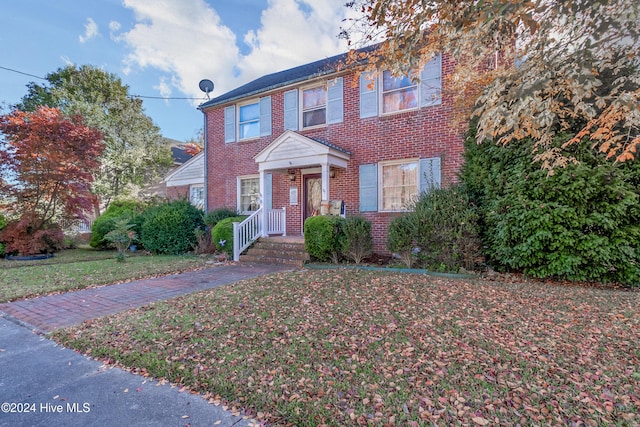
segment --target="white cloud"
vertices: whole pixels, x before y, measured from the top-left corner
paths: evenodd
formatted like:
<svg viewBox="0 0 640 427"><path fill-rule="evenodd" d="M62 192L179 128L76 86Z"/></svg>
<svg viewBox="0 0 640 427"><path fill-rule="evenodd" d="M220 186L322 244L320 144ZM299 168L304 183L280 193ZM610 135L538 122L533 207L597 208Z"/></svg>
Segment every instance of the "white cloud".
<svg viewBox="0 0 640 427"><path fill-rule="evenodd" d="M261 18L261 28L246 34L243 40L251 46L252 50L238 65L244 75L251 78L316 60L344 52L347 47L345 41L337 39L346 11L343 0L270 0L268 8L263 11Z"/></svg>
<svg viewBox="0 0 640 427"><path fill-rule="evenodd" d="M110 21L109 24L110 38L115 41L120 41L120 37L117 33L121 28L121 24L117 21Z"/></svg>
<svg viewBox="0 0 640 427"><path fill-rule="evenodd" d="M133 10L137 23L131 30L116 35L119 26L109 24L113 39L126 42L132 50L125 60L125 74L138 67L143 68L152 67L167 73L170 78L170 83L165 79L158 84L157 89L162 92L171 86L188 96L203 97L198 87L199 80L206 78L213 80L216 86L215 97L259 76L344 52L347 44L337 37L347 10L344 6L344 0L269 0L268 6L261 14L261 27L242 35L236 35L221 19L217 12L203 0L165 0L161 2L149 2L145 0L123 0L124 5ZM237 40L243 40L252 48L246 56L241 55Z"/></svg>
<svg viewBox="0 0 640 427"><path fill-rule="evenodd" d="M167 83L165 78L161 78L159 84L153 87L153 88L159 91L160 95L164 97L169 97L172 95L172 91L170 85L168 84Z"/></svg>
<svg viewBox="0 0 640 427"><path fill-rule="evenodd" d="M132 51L125 60L126 67L125 72L129 72L133 67L151 67L164 71L172 76L172 84L183 93L197 97L203 96L198 87L199 80L206 78L227 81L233 81L233 68L228 65L237 63L239 54L235 36L231 30L222 24L219 16L202 0L195 0L188 2L180 0L167 0L161 3L144 0L124 0L125 6L132 9L138 22L130 31L121 34L121 38L131 47Z"/></svg>
<svg viewBox="0 0 640 427"><path fill-rule="evenodd" d="M91 18L87 18L87 22L85 25L85 31L84 35L80 35L79 38L80 43L84 43L91 39L96 37L99 33L98 28L98 26L95 21Z"/></svg>

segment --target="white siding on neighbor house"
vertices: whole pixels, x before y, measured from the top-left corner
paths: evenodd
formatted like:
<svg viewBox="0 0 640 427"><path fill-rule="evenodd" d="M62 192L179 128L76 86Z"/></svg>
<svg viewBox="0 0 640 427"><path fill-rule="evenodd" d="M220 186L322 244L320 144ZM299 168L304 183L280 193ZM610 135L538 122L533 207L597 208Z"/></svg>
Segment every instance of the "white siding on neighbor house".
<svg viewBox="0 0 640 427"><path fill-rule="evenodd" d="M167 187L188 185L195 184L204 184L204 153L202 152L193 157L170 174L165 179Z"/></svg>

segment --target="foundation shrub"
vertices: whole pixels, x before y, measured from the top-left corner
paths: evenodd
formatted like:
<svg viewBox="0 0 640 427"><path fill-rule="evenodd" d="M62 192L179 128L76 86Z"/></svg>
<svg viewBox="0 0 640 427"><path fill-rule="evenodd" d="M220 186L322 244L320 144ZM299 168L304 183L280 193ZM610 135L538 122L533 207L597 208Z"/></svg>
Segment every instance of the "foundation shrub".
<svg viewBox="0 0 640 427"><path fill-rule="evenodd" d="M342 255L346 258L352 260L355 264L359 264L367 257L371 255L373 246L372 231L372 226L370 221L361 216L348 216L344 221L342 228L342 237L340 243L340 250Z"/></svg>
<svg viewBox="0 0 640 427"><path fill-rule="evenodd" d="M233 257L233 222L241 222L248 217L244 216L235 216L233 217L228 217L218 221L211 231L211 238L213 243L218 251L225 252L229 257Z"/></svg>
<svg viewBox="0 0 640 427"><path fill-rule="evenodd" d="M338 263L340 261L341 243L344 238L343 230L345 219L339 216L320 215L307 218L304 224L305 249L310 256L317 261Z"/></svg>
<svg viewBox="0 0 640 427"><path fill-rule="evenodd" d="M180 200L157 205L144 212L140 240L145 248L152 253L163 254L182 254L192 251L197 245L196 229L204 229L203 212L186 201Z"/></svg>
<svg viewBox="0 0 640 427"><path fill-rule="evenodd" d="M591 149L592 144L588 141L563 147L571 135L563 134L556 138L553 148L577 161L554 169L552 174L534 160L534 141L526 140L514 142L506 146L499 146L489 141L478 145L471 131L466 142L465 163L461 172L461 177L480 209L483 220L482 236L488 259L493 267L500 270L520 271L537 278L552 278L575 281L615 282L635 285L640 282L640 163L636 161L616 163Z"/></svg>

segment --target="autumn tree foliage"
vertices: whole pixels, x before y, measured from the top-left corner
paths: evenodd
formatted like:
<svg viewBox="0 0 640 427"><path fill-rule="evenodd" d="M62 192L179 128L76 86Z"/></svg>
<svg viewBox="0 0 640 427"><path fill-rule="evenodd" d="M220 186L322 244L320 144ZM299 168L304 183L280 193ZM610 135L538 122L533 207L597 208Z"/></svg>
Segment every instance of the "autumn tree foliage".
<svg viewBox="0 0 640 427"><path fill-rule="evenodd" d="M104 148L101 132L86 125L80 116L66 117L57 108L39 107L33 112L16 111L0 117L0 131L5 137L0 143L0 209L11 214L11 220L0 234L0 241L6 242L6 253L17 252L24 255L51 252L58 249L62 239L62 232L56 224L61 219L75 220L84 218L84 213L91 210L95 197L91 192L93 173L101 166L98 160Z"/></svg>
<svg viewBox="0 0 640 427"><path fill-rule="evenodd" d="M468 116L477 116L477 143L489 139L503 145L527 138L533 139L536 158L548 169L575 161L563 148L586 141L610 160L623 161L634 159L640 140L640 70L638 53L640 49L640 3L636 0L534 0L522 1L500 0L485 1L471 0L355 0L346 4L361 15L346 24L342 35L351 40L362 40L366 43L382 40L379 49L365 53L352 52L351 61L367 60L369 68L388 69L398 74L405 74L428 61L437 52L445 52L455 60L456 68L446 85L461 110ZM575 123L582 123L581 128L560 148L552 142Z"/></svg>
<svg viewBox="0 0 640 427"><path fill-rule="evenodd" d="M128 87L115 75L91 66L67 66L47 75L47 82L43 85L32 83L28 84L28 92L16 108L26 111L33 111L40 106L58 107L66 115L81 115L87 124L101 131L105 148L100 157L101 167L94 171L93 191L98 197L103 208L118 197L136 197L141 188L154 183L172 166L171 152L158 128L144 111L142 100L131 96ZM96 206L97 215L100 208Z"/></svg>

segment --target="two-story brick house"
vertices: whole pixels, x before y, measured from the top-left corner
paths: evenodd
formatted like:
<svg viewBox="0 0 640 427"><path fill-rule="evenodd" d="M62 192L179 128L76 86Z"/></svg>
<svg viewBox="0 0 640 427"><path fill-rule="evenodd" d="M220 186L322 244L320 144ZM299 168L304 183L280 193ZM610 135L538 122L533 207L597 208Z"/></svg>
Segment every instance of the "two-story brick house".
<svg viewBox="0 0 640 427"><path fill-rule="evenodd" d="M385 70L376 74L364 73L357 77L354 69L342 65L346 55L340 55L261 77L202 104L200 108L205 115L206 151L206 210L222 207L234 207L247 214L261 207L286 213L286 236L302 236L304 219L322 211L321 201L343 201L346 215L362 215L373 223L374 251L384 253L387 227L390 220L404 210L413 197L430 186L454 182L462 161L462 137L449 126L453 113L452 101L442 91L443 76L453 69L448 55L437 55L420 72L420 82L410 78L395 78Z"/></svg>

